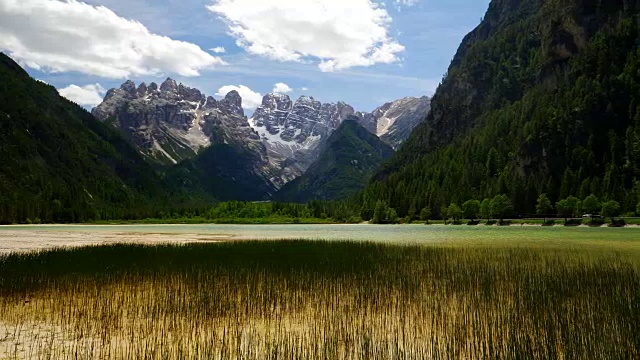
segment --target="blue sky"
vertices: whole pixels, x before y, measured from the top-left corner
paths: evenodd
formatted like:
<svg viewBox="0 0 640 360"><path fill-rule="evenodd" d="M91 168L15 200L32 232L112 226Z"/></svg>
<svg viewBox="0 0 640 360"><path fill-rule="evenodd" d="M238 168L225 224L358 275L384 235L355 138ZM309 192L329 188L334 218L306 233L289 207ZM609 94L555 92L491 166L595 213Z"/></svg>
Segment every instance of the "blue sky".
<svg viewBox="0 0 640 360"><path fill-rule="evenodd" d="M295 98L301 95L310 95L323 102L345 101L361 111L370 111L386 102L407 96L432 95L446 70L463 37L479 23L488 6L489 0L388 0L384 1L354 0L254 0L64 0L0 0L0 48L25 66L32 76L65 90L65 95L88 107L107 89L118 86L126 80L160 82L168 76L217 97L230 89L241 86L250 113L259 97L273 90L276 83L282 83L280 90ZM224 48L223 54L209 49Z"/></svg>

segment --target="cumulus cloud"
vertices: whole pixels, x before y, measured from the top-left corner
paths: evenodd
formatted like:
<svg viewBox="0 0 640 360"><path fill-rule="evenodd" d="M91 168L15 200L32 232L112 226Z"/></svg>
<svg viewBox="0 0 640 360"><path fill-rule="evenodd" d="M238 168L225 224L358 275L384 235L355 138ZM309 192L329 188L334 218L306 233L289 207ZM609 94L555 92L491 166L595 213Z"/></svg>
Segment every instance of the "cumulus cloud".
<svg viewBox="0 0 640 360"><path fill-rule="evenodd" d="M102 102L106 90L99 83L80 86L73 84L59 90L60 95L82 106L89 106L94 107L98 105Z"/></svg>
<svg viewBox="0 0 640 360"><path fill-rule="evenodd" d="M291 92L294 90L286 84L284 83L276 83L272 91L274 93L286 94Z"/></svg>
<svg viewBox="0 0 640 360"><path fill-rule="evenodd" d="M371 0L282 0L274 1L252 0L213 0L212 4L207 7L212 13L216 14L227 24L230 35L236 38L236 44L250 53L281 61L293 61L298 62L311 61L316 62L322 71L329 72L359 66L370 66L381 63L393 63L399 61L398 54L406 49L388 34L392 18L382 5Z"/></svg>
<svg viewBox="0 0 640 360"><path fill-rule="evenodd" d="M37 70L56 72L73 71L110 78L122 78L145 75L158 75L164 73L174 73L185 76L197 76L201 70L217 65L223 65L224 61L207 53L195 44L176 40L152 33L141 23L123 18L104 6L95 7L76 0L0 0L0 49L7 51L9 55L22 64Z"/></svg>
<svg viewBox="0 0 640 360"><path fill-rule="evenodd" d="M226 50L225 48L220 46L220 47L211 48L210 51L217 54L222 54L226 52Z"/></svg>
<svg viewBox="0 0 640 360"><path fill-rule="evenodd" d="M223 97L233 90L237 91L240 95L242 99L242 105L245 110L254 110L261 105L263 96L259 93L252 90L248 87L243 85L227 85L219 88L215 96Z"/></svg>

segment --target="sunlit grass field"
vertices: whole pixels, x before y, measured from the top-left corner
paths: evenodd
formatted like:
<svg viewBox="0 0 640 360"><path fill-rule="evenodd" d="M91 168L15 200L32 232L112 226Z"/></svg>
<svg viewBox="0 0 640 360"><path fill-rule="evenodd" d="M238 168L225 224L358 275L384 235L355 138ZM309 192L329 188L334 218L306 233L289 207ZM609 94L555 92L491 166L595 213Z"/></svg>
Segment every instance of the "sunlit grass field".
<svg viewBox="0 0 640 360"><path fill-rule="evenodd" d="M580 234L571 238L564 232L562 238L524 241L512 245L508 239L438 243L430 245L308 241L258 241L205 244L149 246L125 245L80 248L0 256L0 358L69 359L185 359L420 359L424 358L519 359L597 359L640 358L640 253L634 231L582 242Z"/></svg>

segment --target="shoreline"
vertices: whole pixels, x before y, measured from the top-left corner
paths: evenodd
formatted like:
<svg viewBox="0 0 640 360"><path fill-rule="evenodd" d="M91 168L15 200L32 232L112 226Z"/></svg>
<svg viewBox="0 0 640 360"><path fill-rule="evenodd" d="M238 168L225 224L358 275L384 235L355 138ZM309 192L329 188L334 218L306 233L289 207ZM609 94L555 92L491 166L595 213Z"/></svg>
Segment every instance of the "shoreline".
<svg viewBox="0 0 640 360"><path fill-rule="evenodd" d="M434 243L451 240L460 242L492 239L503 233L508 237L514 239L536 240L539 234L554 234L562 238L566 234L578 232L593 240L605 238L617 239L622 234L630 234L631 237L640 239L640 233L634 237L640 226L636 225L627 226L623 231L603 230L600 226L588 231L586 225L569 227L556 225L553 230L539 225L515 224L510 226L482 225L473 226L436 224L432 225L416 224L395 225L391 226L358 224L324 225L324 227L306 226L286 226L266 228L262 225L218 225L218 228L199 225L190 226L166 224L141 226L131 225L58 225L0 226L0 255L22 252L44 251L59 248L129 244L149 245L211 243L259 240L341 240L370 241L388 243ZM546 239L549 235L541 235L541 239Z"/></svg>
<svg viewBox="0 0 640 360"><path fill-rule="evenodd" d="M553 227L572 228L640 228L640 224L627 224L623 226L614 227L609 224L605 224L594 226L585 224L575 225L565 225L561 223L545 226L539 223L513 223L506 225L480 223L475 225L469 225L465 223L457 224L445 224L440 221L428 224L420 222L389 224L373 224L369 222L351 223L266 223L262 224L258 223L196 223L192 224L184 223L117 223L110 224L96 223L49 224L8 224L0 225L0 229L35 228L62 228L73 227L77 228L86 227L142 227L146 226L153 227L165 227L169 228L174 227L197 226L231 226L235 227L256 226L264 227L273 226L354 226L358 225L381 226L403 226L407 225L412 226L428 226L433 227L437 226L456 227L497 227L501 228L518 227L538 227L549 228Z"/></svg>

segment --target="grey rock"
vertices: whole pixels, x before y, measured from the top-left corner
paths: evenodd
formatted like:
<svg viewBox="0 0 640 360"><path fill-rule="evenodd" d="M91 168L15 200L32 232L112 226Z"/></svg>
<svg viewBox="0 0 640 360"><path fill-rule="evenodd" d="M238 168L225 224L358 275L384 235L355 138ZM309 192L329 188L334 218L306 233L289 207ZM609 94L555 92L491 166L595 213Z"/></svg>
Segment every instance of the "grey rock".
<svg viewBox="0 0 640 360"><path fill-rule="evenodd" d="M172 78L168 78L161 84L160 89L163 92L170 92L177 93L178 91L178 86L175 80L171 79Z"/></svg>
<svg viewBox="0 0 640 360"><path fill-rule="evenodd" d="M279 187L296 178L305 172L311 164L317 160L321 146L325 143L332 132L348 117L354 115L354 109L345 103L331 104L324 104L308 96L303 96L294 102L286 94L268 94L263 97L262 105L255 112L250 122L253 128L257 131L268 150L269 159L274 169L274 176L271 181Z"/></svg>
<svg viewBox="0 0 640 360"><path fill-rule="evenodd" d="M229 112L240 116L244 116L244 111L242 105L242 99L237 91L233 90L226 95L224 99L218 102L219 106Z"/></svg>
<svg viewBox="0 0 640 360"><path fill-rule="evenodd" d="M129 94L133 96L135 96L136 92L136 86L134 82L130 80L127 80L126 82L121 85L120 89Z"/></svg>
<svg viewBox="0 0 640 360"><path fill-rule="evenodd" d="M388 103L374 110L368 117L366 114L362 121L365 123L365 128L369 129L370 124L375 124L376 128L375 134L380 137L383 141L390 145L397 150L401 144L408 139L411 132L420 122L424 120L430 111L431 100L428 96L418 98L414 97L408 97Z"/></svg>
<svg viewBox="0 0 640 360"><path fill-rule="evenodd" d="M144 82L140 84L136 92L136 93L138 97L143 96L146 94L147 90L148 90L146 85Z"/></svg>
<svg viewBox="0 0 640 360"><path fill-rule="evenodd" d="M172 165L195 157L205 149L216 144L224 144L233 146L251 154L252 163L248 165L255 173L268 179L271 172L265 147L257 134L250 126L242 108L242 100L238 92L231 92L223 99L219 101L212 97L207 97L200 91L176 82L169 78L160 85L160 89L154 82L147 86L143 83L136 90L134 82L127 81L118 89L109 90L103 102L93 110L93 115L102 120L112 119L113 125L121 129L134 143L142 154L152 163L164 165Z"/></svg>

